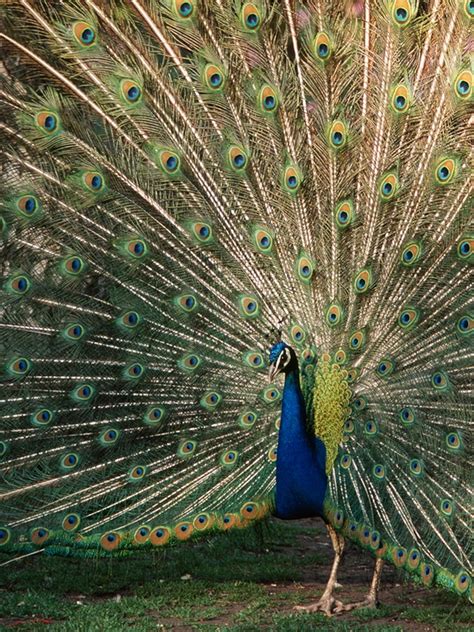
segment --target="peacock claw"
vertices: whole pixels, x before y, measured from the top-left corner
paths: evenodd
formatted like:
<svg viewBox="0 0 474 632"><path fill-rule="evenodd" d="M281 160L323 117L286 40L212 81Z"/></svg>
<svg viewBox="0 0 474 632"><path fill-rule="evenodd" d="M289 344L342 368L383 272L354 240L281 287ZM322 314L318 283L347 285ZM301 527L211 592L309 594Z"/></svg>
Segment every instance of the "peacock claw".
<svg viewBox="0 0 474 632"><path fill-rule="evenodd" d="M328 616L332 616L339 613L344 612L344 604L330 595L328 596L323 596L318 602L304 606L295 606L295 610L299 612L313 613L320 612L324 613Z"/></svg>

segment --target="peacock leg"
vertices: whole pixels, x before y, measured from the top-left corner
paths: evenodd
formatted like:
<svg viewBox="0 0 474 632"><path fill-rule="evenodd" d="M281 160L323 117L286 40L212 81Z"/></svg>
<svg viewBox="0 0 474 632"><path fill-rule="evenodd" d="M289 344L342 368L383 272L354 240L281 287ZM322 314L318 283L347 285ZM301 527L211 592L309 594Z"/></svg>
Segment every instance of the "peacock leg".
<svg viewBox="0 0 474 632"><path fill-rule="evenodd" d="M322 612L329 616L343 611L344 605L333 597L333 593L337 578L337 572L344 548L344 539L341 535L337 533L331 525L327 524L327 528L331 539L335 555L329 578L323 594L318 602L304 606L298 606L294 608L301 612Z"/></svg>
<svg viewBox="0 0 474 632"><path fill-rule="evenodd" d="M384 560L378 557L375 564L374 571L369 591L363 601L347 604L342 604L336 608L335 612L346 612L358 608L377 608L379 604L378 598L382 569L384 564Z"/></svg>

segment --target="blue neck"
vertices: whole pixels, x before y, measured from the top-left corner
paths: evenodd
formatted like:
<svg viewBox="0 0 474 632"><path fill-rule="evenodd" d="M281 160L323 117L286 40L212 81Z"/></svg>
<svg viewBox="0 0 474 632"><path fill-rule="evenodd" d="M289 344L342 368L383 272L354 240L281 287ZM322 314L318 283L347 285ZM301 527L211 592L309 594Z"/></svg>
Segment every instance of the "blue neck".
<svg viewBox="0 0 474 632"><path fill-rule="evenodd" d="M282 404L282 411L277 454L276 481L276 515L281 518L290 519L321 515L323 503L327 485L327 478L325 472L325 463L326 453L324 445L321 440L308 433L306 425L306 408L299 382L299 373L297 369L286 375Z"/></svg>

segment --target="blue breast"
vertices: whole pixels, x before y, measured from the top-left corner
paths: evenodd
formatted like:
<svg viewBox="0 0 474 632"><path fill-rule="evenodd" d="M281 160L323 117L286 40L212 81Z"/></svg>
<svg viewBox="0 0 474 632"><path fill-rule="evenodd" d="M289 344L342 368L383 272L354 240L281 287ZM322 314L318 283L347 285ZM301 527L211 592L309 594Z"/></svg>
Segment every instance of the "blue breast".
<svg viewBox="0 0 474 632"><path fill-rule="evenodd" d="M327 486L327 477L325 472L326 450L322 441L308 433L306 425L306 412L304 400L300 387L298 371L294 371L286 376L282 404L282 412L277 455L276 480L276 516L285 519L292 519L322 515L323 504Z"/></svg>

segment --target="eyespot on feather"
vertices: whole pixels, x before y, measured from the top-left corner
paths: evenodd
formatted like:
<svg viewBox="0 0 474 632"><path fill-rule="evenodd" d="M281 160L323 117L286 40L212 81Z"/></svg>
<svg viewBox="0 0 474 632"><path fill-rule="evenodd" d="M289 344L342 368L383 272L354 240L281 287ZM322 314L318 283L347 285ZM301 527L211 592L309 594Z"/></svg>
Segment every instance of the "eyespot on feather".
<svg viewBox="0 0 474 632"><path fill-rule="evenodd" d="M339 463L341 468L345 469L349 468L352 462L352 457L348 454L342 454L340 458Z"/></svg>
<svg viewBox="0 0 474 632"><path fill-rule="evenodd" d="M278 388L274 385L270 385L261 392L261 397L265 403L270 404L278 401L281 397L281 393Z"/></svg>
<svg viewBox="0 0 474 632"><path fill-rule="evenodd" d="M97 34L95 28L91 25L86 22L80 21L73 23L72 28L72 32L75 39L78 44L83 48L92 48L97 42Z"/></svg>
<svg viewBox="0 0 474 632"><path fill-rule="evenodd" d="M94 397L95 393L95 389L90 383L84 383L86 384L81 384L75 387L71 392L71 398L75 401L79 403L86 403Z"/></svg>
<svg viewBox="0 0 474 632"><path fill-rule="evenodd" d="M227 153L227 162L229 167L234 171L239 173L244 172L248 165L248 157L245 151L240 147L236 145L229 146Z"/></svg>
<svg viewBox="0 0 474 632"><path fill-rule="evenodd" d="M423 254L421 242L410 242L404 246L401 254L400 261L403 266L408 267L413 266L419 262Z"/></svg>
<svg viewBox="0 0 474 632"><path fill-rule="evenodd" d="M16 199L15 207L21 217L30 220L33 218L38 216L41 210L41 206L39 200L36 196L32 194L24 195Z"/></svg>
<svg viewBox="0 0 474 632"><path fill-rule="evenodd" d="M32 364L30 360L23 356L12 358L7 365L7 373L12 377L21 377L25 376L29 373L32 368Z"/></svg>
<svg viewBox="0 0 474 632"><path fill-rule="evenodd" d="M445 498L441 500L440 505L440 510L442 513L446 518L450 518L454 515L455 509L454 503L449 499Z"/></svg>
<svg viewBox="0 0 474 632"><path fill-rule="evenodd" d="M257 318L260 314L260 308L258 299L254 296L250 295L245 295L240 297L238 302L240 313L244 318L251 319Z"/></svg>
<svg viewBox="0 0 474 632"><path fill-rule="evenodd" d="M67 341L78 341L84 337L86 330L82 324L78 323L69 323L61 332L62 337Z"/></svg>
<svg viewBox="0 0 474 632"><path fill-rule="evenodd" d="M190 457L196 450L197 442L193 440L186 439L181 441L178 447L177 456L184 458Z"/></svg>
<svg viewBox="0 0 474 632"><path fill-rule="evenodd" d="M74 452L68 452L60 457L59 466L60 464L60 469L66 472L75 469L79 465L80 461L80 457L78 453Z"/></svg>
<svg viewBox="0 0 474 632"><path fill-rule="evenodd" d="M252 428L256 421L258 417L257 412L249 410L242 413L238 418L238 424L242 429L248 430Z"/></svg>
<svg viewBox="0 0 474 632"><path fill-rule="evenodd" d="M390 105L393 112L397 114L403 114L407 113L412 103L412 99L411 94L407 86L401 83L395 86L392 90L390 100Z"/></svg>
<svg viewBox="0 0 474 632"><path fill-rule="evenodd" d="M378 434L379 430L378 423L374 420L369 420L365 423L364 428L364 433L366 436L373 437Z"/></svg>
<svg viewBox="0 0 474 632"><path fill-rule="evenodd" d="M366 341L366 333L364 329L356 331L352 333L349 339L349 347L352 352L356 352L361 351Z"/></svg>
<svg viewBox="0 0 474 632"><path fill-rule="evenodd" d="M355 215L352 201L348 200L344 200L337 205L334 211L334 218L336 225L339 229L343 230L347 228L353 223Z"/></svg>
<svg viewBox="0 0 474 632"><path fill-rule="evenodd" d="M277 460L277 447L278 446L274 445L267 451L267 460L272 463L275 463Z"/></svg>
<svg viewBox="0 0 474 632"><path fill-rule="evenodd" d="M340 120L335 120L332 124L328 132L328 140L329 144L332 148L336 150L340 150L347 145L348 137L348 132L346 124Z"/></svg>
<svg viewBox="0 0 474 632"><path fill-rule="evenodd" d="M367 399L366 397L362 395L358 395L353 401L353 407L355 411L359 412L366 409L368 404Z"/></svg>
<svg viewBox="0 0 474 632"><path fill-rule="evenodd" d="M387 202L391 200L395 197L398 192L399 188L399 183L398 176L394 172L390 172L383 176L380 182L379 187L379 191L380 197L382 202Z"/></svg>
<svg viewBox="0 0 474 632"><path fill-rule="evenodd" d="M457 243L456 252L457 256L461 261L465 262L470 263L474 262L474 237L471 235L466 235Z"/></svg>
<svg viewBox="0 0 474 632"><path fill-rule="evenodd" d="M329 60L333 52L333 46L330 36L325 32L319 32L315 37L313 43L313 52L317 60L324 63Z"/></svg>
<svg viewBox="0 0 474 632"><path fill-rule="evenodd" d="M420 478L424 473L424 465L421 459L420 459L415 458L410 460L409 465L409 472L412 476L416 478Z"/></svg>
<svg viewBox="0 0 474 632"><path fill-rule="evenodd" d="M425 563L421 565L421 570L420 574L422 582L426 586L431 586L434 580L435 576L435 571L433 565Z"/></svg>
<svg viewBox="0 0 474 632"><path fill-rule="evenodd" d="M263 114L274 114L277 110L279 106L279 99L276 91L273 87L268 84L264 84L261 88L258 95L258 104L259 108Z"/></svg>
<svg viewBox="0 0 474 632"><path fill-rule="evenodd" d="M181 521L175 526L174 530L174 534L178 540L186 540L190 538L192 534L194 529L192 523L185 521Z"/></svg>
<svg viewBox="0 0 474 632"><path fill-rule="evenodd" d="M273 237L271 233L267 230L263 228L258 228L253 231L252 236L253 241L258 251L264 254L271 254L273 247Z"/></svg>
<svg viewBox="0 0 474 632"><path fill-rule="evenodd" d="M137 380L143 376L145 372L145 367L139 362L134 362L124 368L122 375L125 380Z"/></svg>
<svg viewBox="0 0 474 632"><path fill-rule="evenodd" d="M196 311L198 307L198 302L195 296L191 294L183 294L175 298L175 303L186 313L191 313Z"/></svg>
<svg viewBox="0 0 474 632"><path fill-rule="evenodd" d="M44 527L38 527L33 529L30 533L30 538L32 543L39 546L44 544L50 538L50 533L48 529Z"/></svg>
<svg viewBox="0 0 474 632"><path fill-rule="evenodd" d="M445 371L441 370L437 370L432 374L431 379L431 384L437 391L444 392L450 390L451 386L448 376Z"/></svg>
<svg viewBox="0 0 474 632"><path fill-rule="evenodd" d="M208 529L214 526L215 521L215 517L211 514L205 513L200 513L193 519L192 523L194 528L199 531L203 531Z"/></svg>
<svg viewBox="0 0 474 632"><path fill-rule="evenodd" d="M11 537L11 530L3 526L0 526L0 547L7 544L10 541Z"/></svg>
<svg viewBox="0 0 474 632"><path fill-rule="evenodd" d="M121 542L121 536L118 532L110 531L102 535L100 539L100 546L105 550L110 552L113 551L119 547Z"/></svg>
<svg viewBox="0 0 474 632"><path fill-rule="evenodd" d="M54 417L54 413L50 409L41 407L37 410L31 415L30 420L31 424L36 427L45 427L49 425L52 421Z"/></svg>
<svg viewBox="0 0 474 632"><path fill-rule="evenodd" d="M148 542L151 530L149 526L145 525L141 525L135 530L133 539L135 543L139 545L144 544Z"/></svg>
<svg viewBox="0 0 474 632"><path fill-rule="evenodd" d="M406 406L401 409L399 413L399 417L402 423L406 426L412 426L416 420L416 416L414 411L412 407Z"/></svg>
<svg viewBox="0 0 474 632"><path fill-rule="evenodd" d="M391 15L393 20L396 25L403 28L408 25L413 18L415 14L415 6L411 0L392 0L391 5Z"/></svg>
<svg viewBox="0 0 474 632"><path fill-rule="evenodd" d="M402 311L398 319L398 323L401 328L405 330L409 330L413 328L419 321L421 317L421 311L415 307L411 306L406 306Z"/></svg>
<svg viewBox="0 0 474 632"><path fill-rule="evenodd" d="M141 324L142 320L141 316L137 312L130 310L120 316L115 321L118 326L126 331L130 331L135 329Z"/></svg>
<svg viewBox="0 0 474 632"><path fill-rule="evenodd" d="M231 449L229 450L225 450L220 456L219 460L221 465L225 467L232 467L236 465L238 461L239 455L239 451Z"/></svg>
<svg viewBox="0 0 474 632"><path fill-rule="evenodd" d="M454 431L446 434L446 445L450 451L454 453L461 452L463 448L463 444L461 436L459 432Z"/></svg>
<svg viewBox="0 0 474 632"><path fill-rule="evenodd" d="M144 465L137 465L129 469L128 474L128 482L135 483L139 482L146 476L148 468Z"/></svg>
<svg viewBox="0 0 474 632"><path fill-rule="evenodd" d="M297 324L291 326L289 333L291 339L295 344L299 345L304 343L306 339L306 332L304 328Z"/></svg>
<svg viewBox="0 0 474 632"><path fill-rule="evenodd" d="M470 100L472 96L473 74L470 70L463 70L459 72L454 81L454 91L456 96L460 99L464 101Z"/></svg>
<svg viewBox="0 0 474 632"><path fill-rule="evenodd" d="M170 540L171 536L171 531L168 527L164 526L158 526L152 530L149 539L150 543L154 546L161 546L166 544Z"/></svg>
<svg viewBox="0 0 474 632"><path fill-rule="evenodd" d="M435 170L435 179L438 184L444 186L452 182L455 177L457 173L458 168L457 163L454 159L450 158L446 158L437 163Z"/></svg>
<svg viewBox="0 0 474 632"><path fill-rule="evenodd" d="M200 243L205 244L211 243L213 240L213 233L211 225L207 223L203 222L196 222L191 225L192 231L194 236Z"/></svg>
<svg viewBox="0 0 474 632"><path fill-rule="evenodd" d="M419 567L421 560L421 555L418 549L413 548L408 552L407 557L406 566L409 571L415 571Z"/></svg>
<svg viewBox="0 0 474 632"><path fill-rule="evenodd" d="M32 284L29 277L23 274L14 274L8 278L4 286L5 289L8 293L13 294L18 296L22 296L26 294L31 290Z"/></svg>
<svg viewBox="0 0 474 632"><path fill-rule="evenodd" d="M148 254L148 247L146 243L143 239L132 239L124 242L124 253L130 257L137 260L142 259Z"/></svg>
<svg viewBox="0 0 474 632"><path fill-rule="evenodd" d="M249 367L253 369L261 369L265 368L265 363L264 358L262 353L257 350L251 350L253 351L248 351L244 353L243 358L244 364Z"/></svg>
<svg viewBox="0 0 474 632"><path fill-rule="evenodd" d="M379 362L376 368L376 374L380 377L385 378L390 376L394 372L395 368L395 363L392 359L388 358L382 358Z"/></svg>
<svg viewBox="0 0 474 632"><path fill-rule="evenodd" d="M196 7L196 2L193 0L174 0L173 4L176 15L181 19L188 20L195 15Z"/></svg>
<svg viewBox="0 0 474 632"><path fill-rule="evenodd" d="M222 401L222 395L215 391L211 391L204 394L201 398L199 402L201 407L209 411L216 410L214 409L218 408Z"/></svg>
<svg viewBox="0 0 474 632"><path fill-rule="evenodd" d="M52 136L57 134L62 131L60 119L57 113L50 111L41 111L36 113L34 118L36 125L41 131L47 135Z"/></svg>
<svg viewBox="0 0 474 632"><path fill-rule="evenodd" d="M179 154L169 149L164 149L159 152L158 156L159 160L159 165L164 173L168 175L175 175L181 172L181 160Z"/></svg>
<svg viewBox="0 0 474 632"><path fill-rule="evenodd" d="M472 20L474 17L474 0L464 0L464 10L465 14L468 18Z"/></svg>
<svg viewBox="0 0 474 632"><path fill-rule="evenodd" d="M203 71L203 81L205 85L212 92L221 92L225 86L225 82L226 78L224 73L221 68L214 64L207 64Z"/></svg>
<svg viewBox="0 0 474 632"><path fill-rule="evenodd" d="M99 172L95 171L87 171L82 174L82 180L84 184L88 190L94 193L99 193L105 189L105 181L103 176Z"/></svg>
<svg viewBox="0 0 474 632"><path fill-rule="evenodd" d="M76 255L71 255L62 260L60 266L61 271L71 276L77 276L84 272L86 268L85 262L80 256Z"/></svg>
<svg viewBox="0 0 474 632"><path fill-rule="evenodd" d="M370 268L362 268L356 275L353 282L353 288L356 294L363 294L369 291L373 287L374 281L374 276Z"/></svg>
<svg viewBox="0 0 474 632"><path fill-rule="evenodd" d="M115 445L119 439L121 433L119 429L111 427L109 427L99 433L98 440L101 446L106 447L110 447Z"/></svg>
<svg viewBox="0 0 474 632"><path fill-rule="evenodd" d="M198 355L193 353L189 353L182 357L178 362L178 367L188 372L194 372L202 364L202 360Z"/></svg>
<svg viewBox="0 0 474 632"><path fill-rule="evenodd" d="M142 100L143 94L141 85L137 82L131 79L123 79L120 83L120 93L123 99L127 104L131 106L135 106L139 104Z"/></svg>
<svg viewBox="0 0 474 632"><path fill-rule="evenodd" d="M288 165L285 170L283 176L283 180L282 184L285 191L290 194L296 194L300 187L303 179L300 169L295 165Z"/></svg>
<svg viewBox="0 0 474 632"><path fill-rule="evenodd" d="M71 532L75 531L79 528L81 520L79 515L75 513L68 513L63 519L62 523L62 527L64 531Z"/></svg>
<svg viewBox="0 0 474 632"><path fill-rule="evenodd" d="M143 418L144 424L151 426L156 426L160 424L164 421L166 413L165 408L157 406L150 406L147 410Z"/></svg>
<svg viewBox="0 0 474 632"><path fill-rule="evenodd" d="M242 7L240 13L240 20L244 31L249 32L257 32L260 30L262 22L262 13L260 9L256 4L251 2L246 2Z"/></svg>
<svg viewBox="0 0 474 632"><path fill-rule="evenodd" d="M314 272L314 263L312 259L303 252L296 260L296 272L299 279L303 284L310 285Z"/></svg>

